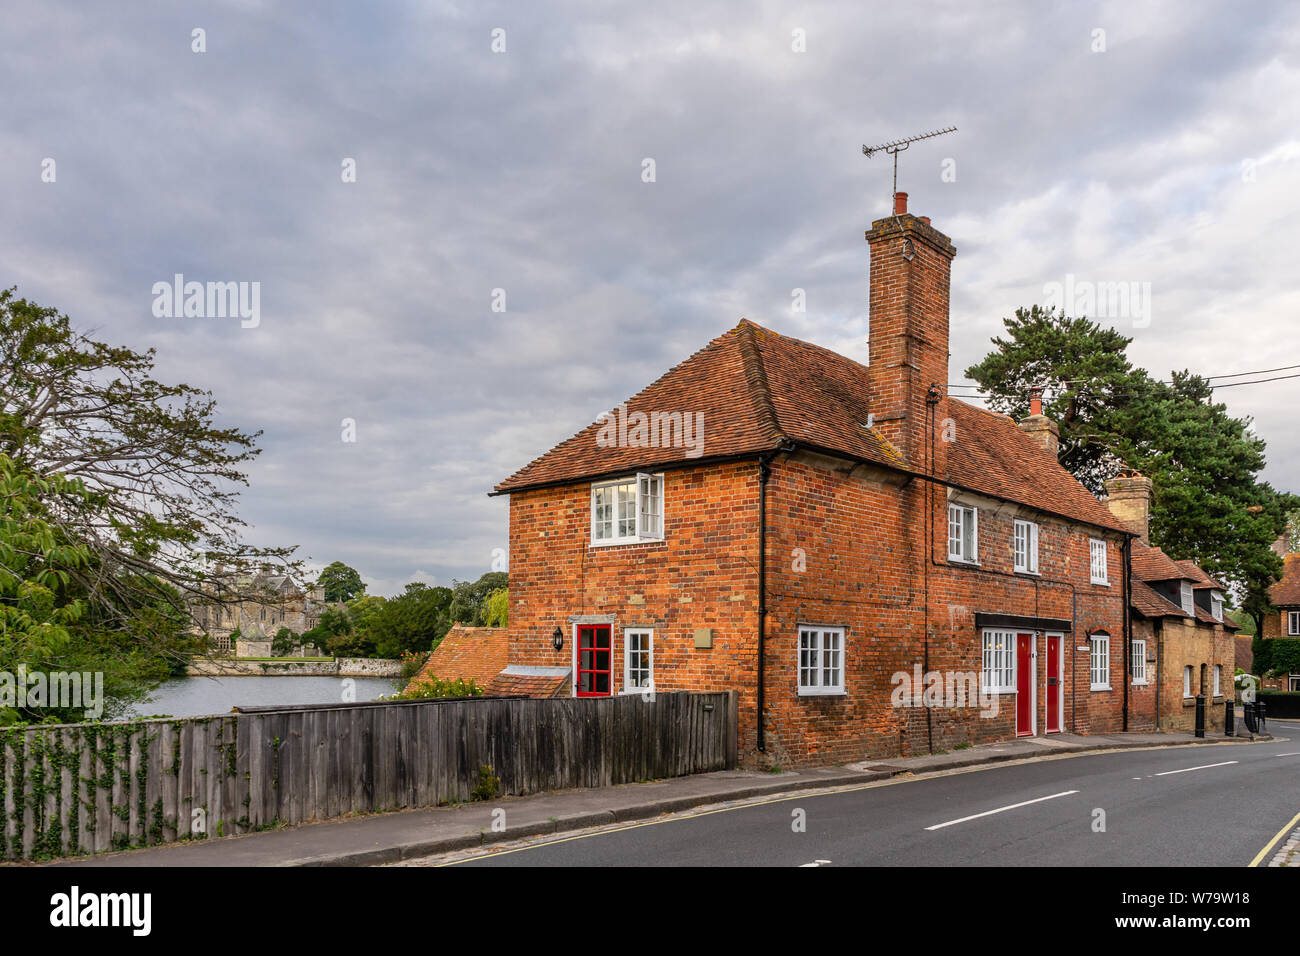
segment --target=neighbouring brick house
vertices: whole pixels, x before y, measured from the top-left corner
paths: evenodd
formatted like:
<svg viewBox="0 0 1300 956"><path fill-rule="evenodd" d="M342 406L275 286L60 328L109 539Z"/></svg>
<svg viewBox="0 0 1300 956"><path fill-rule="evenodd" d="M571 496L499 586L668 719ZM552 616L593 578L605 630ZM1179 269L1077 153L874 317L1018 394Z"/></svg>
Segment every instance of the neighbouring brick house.
<svg viewBox="0 0 1300 956"><path fill-rule="evenodd" d="M1138 536L1131 551L1133 621L1129 694L1145 714L1159 714L1158 729L1165 731L1192 731L1195 726L1196 696L1205 695L1207 729L1223 732L1226 701L1233 698L1237 627L1224 613L1225 588L1192 561L1170 559L1161 548L1149 546L1148 536L1153 484L1150 478L1131 472L1106 482L1108 507Z"/></svg>
<svg viewBox="0 0 1300 956"><path fill-rule="evenodd" d="M1290 533L1286 532L1274 543L1273 549L1284 561L1282 577L1270 589L1270 599L1275 611L1263 619L1262 637L1266 639L1283 638L1300 639L1300 553L1293 551ZM1300 691L1300 673L1292 673L1264 681L1265 685L1274 689Z"/></svg>
<svg viewBox="0 0 1300 956"><path fill-rule="evenodd" d="M1133 533L1058 464L1056 427L1037 406L1022 424L948 397L950 239L909 212L901 192L894 213L870 229L870 365L743 320L607 415L500 483L493 493L510 495L510 665L546 682L540 693L591 696L681 689L739 691L740 750L749 762L797 765L906 754L1031 734L1119 732L1127 722L1126 556ZM927 708L910 680L936 672L946 679ZM956 695L963 678L990 696L997 712Z"/></svg>

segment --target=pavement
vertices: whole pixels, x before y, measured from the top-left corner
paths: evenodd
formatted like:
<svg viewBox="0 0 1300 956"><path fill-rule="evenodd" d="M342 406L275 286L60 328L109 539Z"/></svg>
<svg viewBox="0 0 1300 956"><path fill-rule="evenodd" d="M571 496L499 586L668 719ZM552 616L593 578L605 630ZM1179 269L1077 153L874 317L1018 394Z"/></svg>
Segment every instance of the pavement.
<svg viewBox="0 0 1300 956"><path fill-rule="evenodd" d="M225 838L66 859L43 865L84 867L291 866L361 866L390 864L500 843L654 818L695 808L781 794L855 787L904 775L931 775L984 765L1119 750L1180 747L1213 744L1236 747L1249 741L1212 735L1199 739L1189 734L1133 733L1101 736L1056 735L1050 738L1028 738L915 757L866 761L852 765L775 773L735 770L604 788L561 791L446 807L398 811L352 817Z"/></svg>

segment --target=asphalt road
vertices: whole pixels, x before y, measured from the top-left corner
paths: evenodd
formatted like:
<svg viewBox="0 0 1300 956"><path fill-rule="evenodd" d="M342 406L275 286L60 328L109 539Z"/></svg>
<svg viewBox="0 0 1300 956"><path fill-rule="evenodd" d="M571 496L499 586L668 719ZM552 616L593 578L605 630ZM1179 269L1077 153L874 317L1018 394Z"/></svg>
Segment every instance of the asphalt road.
<svg viewBox="0 0 1300 956"><path fill-rule="evenodd" d="M849 791L812 794L674 816L643 824L597 830L454 858L459 865L488 866L893 866L1028 865L1067 866L1246 866L1300 810L1300 723L1270 720L1270 732L1289 739L1249 745L1213 745L1104 753L893 781ZM802 817L803 833L794 827Z"/></svg>

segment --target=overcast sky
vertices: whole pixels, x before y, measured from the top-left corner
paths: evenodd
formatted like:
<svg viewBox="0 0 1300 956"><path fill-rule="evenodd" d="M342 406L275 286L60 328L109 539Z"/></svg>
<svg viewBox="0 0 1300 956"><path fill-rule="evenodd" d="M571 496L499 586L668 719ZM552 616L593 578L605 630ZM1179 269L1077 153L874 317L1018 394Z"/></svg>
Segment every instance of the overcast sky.
<svg viewBox="0 0 1300 956"><path fill-rule="evenodd" d="M1152 309L1107 321L1134 338L1130 357L1158 374L1187 367L1206 376L1299 363L1296 221L1300 221L1300 5L1283 3L709 3L292 3L6 4L0 72L0 286L62 311L109 342L157 349L160 376L212 390L226 423L265 432L241 507L254 545L295 545L319 566L337 558L357 568L375 593L395 593L407 582L478 578L507 543L507 499L486 497L493 485L744 318L866 360L866 230L889 209L889 157L864 158L860 146L951 125L960 132L916 145L900 159L900 189L954 241L951 382L982 357L1014 308L1043 301L1048 282L1149 282ZM1298 492L1300 378L1220 392L1269 442L1268 481ZM154 317L154 282L185 280L260 282L260 320ZM807 312L791 311L793 288L806 289ZM356 442L343 442L342 419L356 420ZM506 312L492 312L493 289L505 289ZM356 182L343 182L346 159L355 160Z"/></svg>

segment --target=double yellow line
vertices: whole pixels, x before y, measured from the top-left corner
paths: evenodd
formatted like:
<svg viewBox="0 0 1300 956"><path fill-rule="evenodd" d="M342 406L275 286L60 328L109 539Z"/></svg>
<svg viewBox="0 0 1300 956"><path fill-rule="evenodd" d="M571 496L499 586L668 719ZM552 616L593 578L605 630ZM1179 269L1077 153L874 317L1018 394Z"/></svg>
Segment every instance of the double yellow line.
<svg viewBox="0 0 1300 956"><path fill-rule="evenodd" d="M1300 821L1300 813L1297 813L1254 858L1248 866L1253 867L1259 866L1261 862L1265 860L1273 849Z"/></svg>

